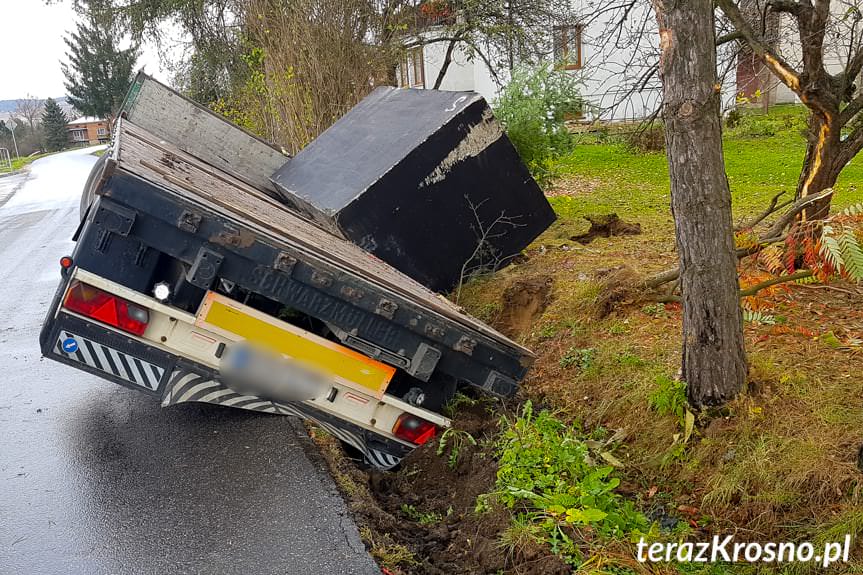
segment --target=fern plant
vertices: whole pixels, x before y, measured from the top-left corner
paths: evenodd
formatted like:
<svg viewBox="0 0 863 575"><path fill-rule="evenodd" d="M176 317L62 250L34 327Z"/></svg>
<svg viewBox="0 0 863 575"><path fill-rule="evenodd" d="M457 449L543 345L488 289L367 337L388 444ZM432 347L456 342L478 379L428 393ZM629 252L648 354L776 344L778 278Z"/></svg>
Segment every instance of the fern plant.
<svg viewBox="0 0 863 575"><path fill-rule="evenodd" d="M744 321L761 325L775 325L776 321L775 316L758 311L744 308L743 311L743 317Z"/></svg>
<svg viewBox="0 0 863 575"><path fill-rule="evenodd" d="M847 279L858 282L863 280L863 249L854 229L839 224L838 226L830 225L823 226L820 244L820 252L824 260L835 273Z"/></svg>
<svg viewBox="0 0 863 575"><path fill-rule="evenodd" d="M859 203L848 207L841 211L842 215L849 216L854 216L863 215L863 203Z"/></svg>

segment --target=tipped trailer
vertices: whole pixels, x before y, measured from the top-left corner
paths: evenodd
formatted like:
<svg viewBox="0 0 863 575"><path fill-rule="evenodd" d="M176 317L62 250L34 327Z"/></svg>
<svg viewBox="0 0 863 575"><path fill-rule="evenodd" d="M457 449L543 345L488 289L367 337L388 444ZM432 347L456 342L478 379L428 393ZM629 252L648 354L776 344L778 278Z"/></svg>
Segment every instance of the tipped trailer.
<svg viewBox="0 0 863 575"><path fill-rule="evenodd" d="M442 409L460 386L470 386L498 396L512 396L533 361L532 353L361 248L323 229L310 219L283 206L268 177L289 159L282 153L141 73L134 82L116 125L113 145L95 166L82 197L82 218L73 252L61 260L62 278L39 337L44 356L154 397L165 406L195 401L310 419L362 453L371 465L386 469L450 424Z"/></svg>

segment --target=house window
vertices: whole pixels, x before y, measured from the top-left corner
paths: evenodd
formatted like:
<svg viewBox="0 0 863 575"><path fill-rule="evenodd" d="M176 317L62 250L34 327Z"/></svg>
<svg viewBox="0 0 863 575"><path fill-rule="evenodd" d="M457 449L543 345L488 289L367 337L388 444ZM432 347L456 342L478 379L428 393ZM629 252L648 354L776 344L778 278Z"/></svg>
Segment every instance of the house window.
<svg viewBox="0 0 863 575"><path fill-rule="evenodd" d="M553 39L554 57L555 61L561 68L569 70L578 69L582 69L582 25L566 25L553 27Z"/></svg>
<svg viewBox="0 0 863 575"><path fill-rule="evenodd" d="M102 127L98 127L100 128L97 128L97 135L100 136L106 136L107 134L106 128Z"/></svg>
<svg viewBox="0 0 863 575"><path fill-rule="evenodd" d="M399 66L399 87L425 88L423 49L420 45L420 47L412 48L405 53Z"/></svg>
<svg viewBox="0 0 863 575"><path fill-rule="evenodd" d="M86 130L77 129L71 131L72 140L76 142L80 142L87 141Z"/></svg>

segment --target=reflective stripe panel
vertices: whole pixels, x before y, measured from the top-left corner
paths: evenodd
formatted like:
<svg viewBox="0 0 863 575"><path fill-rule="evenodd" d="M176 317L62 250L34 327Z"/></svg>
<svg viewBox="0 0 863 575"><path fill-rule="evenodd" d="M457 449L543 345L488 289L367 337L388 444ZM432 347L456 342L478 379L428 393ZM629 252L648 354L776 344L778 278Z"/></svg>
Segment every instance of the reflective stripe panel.
<svg viewBox="0 0 863 575"><path fill-rule="evenodd" d="M152 391L157 390L166 369L152 363L66 331L60 330L55 350L57 354L86 365L124 380L128 382Z"/></svg>
<svg viewBox="0 0 863 575"><path fill-rule="evenodd" d="M354 447L362 453L369 464L379 469L386 470L393 468L401 461L401 457L370 448L366 444L362 437L349 430L318 419L310 415L296 405L288 403L277 403L254 396L237 393L225 386L220 382L184 369L177 369L172 373L161 405L166 406L184 402L197 401L274 414L297 416L311 421L338 439Z"/></svg>

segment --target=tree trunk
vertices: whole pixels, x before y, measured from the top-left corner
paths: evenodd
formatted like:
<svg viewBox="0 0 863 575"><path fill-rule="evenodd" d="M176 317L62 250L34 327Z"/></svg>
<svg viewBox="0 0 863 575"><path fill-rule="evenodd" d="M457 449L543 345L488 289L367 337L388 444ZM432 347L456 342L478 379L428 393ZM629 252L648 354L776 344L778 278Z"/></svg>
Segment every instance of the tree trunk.
<svg viewBox="0 0 863 575"><path fill-rule="evenodd" d="M798 199L818 194L822 191L835 185L838 176L844 165L836 165L841 162L838 158L841 145L840 136L841 129L838 125L835 114L823 114L812 112L808 120L809 130L807 148L801 173L798 181L796 193ZM829 214L831 197L823 199L801 214L804 219L822 219Z"/></svg>
<svg viewBox="0 0 863 575"><path fill-rule="evenodd" d="M664 91L663 110L677 245L680 260L683 309L682 371L690 404L695 407L720 405L735 397L745 383L747 364L743 342L742 317L738 299L737 258L734 245L730 193L724 170L721 137L719 86L717 82L713 11L712 0L654 0L659 25L661 50L660 71Z"/></svg>

